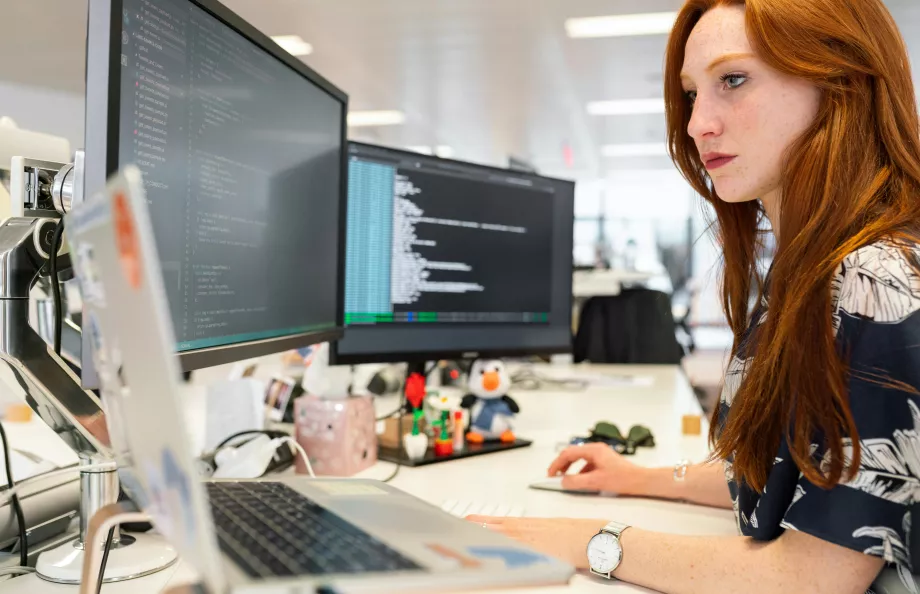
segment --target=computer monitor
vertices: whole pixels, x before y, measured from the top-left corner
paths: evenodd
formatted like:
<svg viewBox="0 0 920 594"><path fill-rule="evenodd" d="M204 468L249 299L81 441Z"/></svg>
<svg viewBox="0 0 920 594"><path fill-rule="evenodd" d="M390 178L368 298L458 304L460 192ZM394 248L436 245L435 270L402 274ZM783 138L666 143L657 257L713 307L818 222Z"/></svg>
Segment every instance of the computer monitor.
<svg viewBox="0 0 920 594"><path fill-rule="evenodd" d="M353 142L349 144L349 167L345 299L345 337L333 346L332 360L340 364L548 354L571 351L572 267L574 183L530 174L425 156L414 153Z"/></svg>
<svg viewBox="0 0 920 594"><path fill-rule="evenodd" d="M102 191L106 178L124 164L136 164L143 172L157 246L161 258L180 359L186 371L335 339L341 335L342 309L341 236L344 224L347 96L215 0L89 0L86 119L86 195ZM91 365L90 348L84 335L82 380L86 388L99 385Z"/></svg>

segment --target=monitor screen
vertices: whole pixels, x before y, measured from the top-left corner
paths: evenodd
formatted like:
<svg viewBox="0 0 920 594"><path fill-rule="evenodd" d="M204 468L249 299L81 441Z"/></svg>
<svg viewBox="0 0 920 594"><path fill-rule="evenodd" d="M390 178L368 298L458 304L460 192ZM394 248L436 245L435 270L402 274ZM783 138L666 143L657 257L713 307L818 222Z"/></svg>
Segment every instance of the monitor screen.
<svg viewBox="0 0 920 594"><path fill-rule="evenodd" d="M345 96L216 2L203 0L93 0L90 11L110 10L111 35L106 102L98 106L90 103L91 76L104 70L91 53L88 57L87 158L97 169L87 173L87 187L124 164L135 164L142 170L175 333L187 370L313 343L341 325L339 257L345 175L344 120L347 102ZM102 120L108 133L93 146L90 141L91 124Z"/></svg>
<svg viewBox="0 0 920 594"><path fill-rule="evenodd" d="M573 207L574 183L356 143L349 144L348 195L345 271L345 336L336 346L336 362L398 361L408 359L563 352L570 349Z"/></svg>

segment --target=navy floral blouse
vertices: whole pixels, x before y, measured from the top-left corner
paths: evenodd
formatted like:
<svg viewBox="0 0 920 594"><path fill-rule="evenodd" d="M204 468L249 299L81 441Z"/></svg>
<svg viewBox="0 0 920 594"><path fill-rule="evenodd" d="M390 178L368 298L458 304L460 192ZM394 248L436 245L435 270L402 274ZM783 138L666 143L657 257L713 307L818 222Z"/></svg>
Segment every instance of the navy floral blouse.
<svg viewBox="0 0 920 594"><path fill-rule="evenodd" d="M818 487L805 478L790 457L788 443L782 443L762 495L735 480L731 460L725 462L725 470L740 532L757 540L774 540L786 530L796 530L850 549L883 558L899 576L901 591L920 594L912 574L920 562L920 535L913 536L911 526L920 498L920 397L866 380L866 375L885 377L920 389L920 279L899 247L886 243L876 243L850 254L841 265L832 284L833 323L839 344L850 354L850 403L861 445L861 464L854 478L829 490ZM748 352L743 342L728 367L718 415L723 423L753 354ZM748 334L769 315L765 302L756 314ZM817 443L812 445L812 454L821 460L825 453ZM853 450L848 438L843 445L845 454Z"/></svg>

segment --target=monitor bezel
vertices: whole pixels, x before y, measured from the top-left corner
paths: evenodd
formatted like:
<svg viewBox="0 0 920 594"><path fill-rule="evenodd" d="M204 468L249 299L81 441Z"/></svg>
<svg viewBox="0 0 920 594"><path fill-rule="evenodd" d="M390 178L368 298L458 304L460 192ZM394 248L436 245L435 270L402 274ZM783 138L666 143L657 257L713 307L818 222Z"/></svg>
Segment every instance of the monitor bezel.
<svg viewBox="0 0 920 594"><path fill-rule="evenodd" d="M564 354L572 352L572 337L569 342L566 346L560 344L553 347L510 349L442 350L357 354L344 354L339 351L339 342L335 342L330 345L330 365L349 365L410 362L442 360L465 360L481 358L506 358ZM399 148L356 141L348 141L347 145L385 151L412 158L431 159L461 167L551 181L555 183L571 184L574 192L575 181L489 165L472 162L427 155ZM569 295L566 324L570 330L572 326L574 297L572 291L574 265L571 273L564 276L568 286L567 295ZM347 227L341 237L343 253L342 294L342 308L344 317L344 264ZM348 199L346 191L346 220ZM573 204L573 225L574 223L574 202Z"/></svg>
<svg viewBox="0 0 920 594"><path fill-rule="evenodd" d="M342 338L344 331L344 267L347 196L347 175L348 153L347 130L348 95L310 67L281 48L266 35L216 0L185 0L205 11L290 68L336 100L341 106L341 130L339 199L337 296L335 327L315 332L291 334L269 339L237 343L201 349L177 352L183 370L188 371L262 356ZM89 0L87 35L85 136L86 167L84 196L90 196L104 188L106 181L118 169L121 72L120 64L123 0ZM82 381L85 388L99 388L99 379L93 366L88 334L84 332L82 350Z"/></svg>

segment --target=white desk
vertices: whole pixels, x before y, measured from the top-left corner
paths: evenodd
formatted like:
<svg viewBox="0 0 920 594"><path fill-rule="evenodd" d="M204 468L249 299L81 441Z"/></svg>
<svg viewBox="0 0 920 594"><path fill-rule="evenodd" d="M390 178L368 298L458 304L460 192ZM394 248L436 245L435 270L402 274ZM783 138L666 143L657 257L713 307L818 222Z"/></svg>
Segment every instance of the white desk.
<svg viewBox="0 0 920 594"><path fill-rule="evenodd" d="M662 501L575 496L528 489L528 484L544 476L546 468L555 456L557 446L576 434L585 434L599 420L614 421L625 433L635 422L647 425L655 435L656 448L640 449L634 460L645 465L670 465L682 458L701 461L707 453L706 436L681 437L681 415L700 411L693 393L679 368L667 366L630 367L617 366L583 368L592 376L603 374L633 374L653 377L652 386L592 387L583 392L517 391L513 394L523 409L517 420L517 433L534 441L532 447L412 469L403 467L391 484L438 506L448 498L474 501L523 504L527 516L615 519L653 530L687 534L736 534L732 512ZM193 579L190 568L181 564L157 575L127 583L107 585L102 590L107 594L155 594L168 584L175 586ZM550 594L580 592L646 592L640 588L620 583L612 583L579 574L565 587L539 590ZM0 585L0 594L74 594L76 588L45 583L33 576L25 576ZM384 478L392 472L393 464L381 462L361 474L368 478ZM540 372L574 376L577 368L540 366ZM381 399L377 406L384 412L395 409L396 400Z"/></svg>

